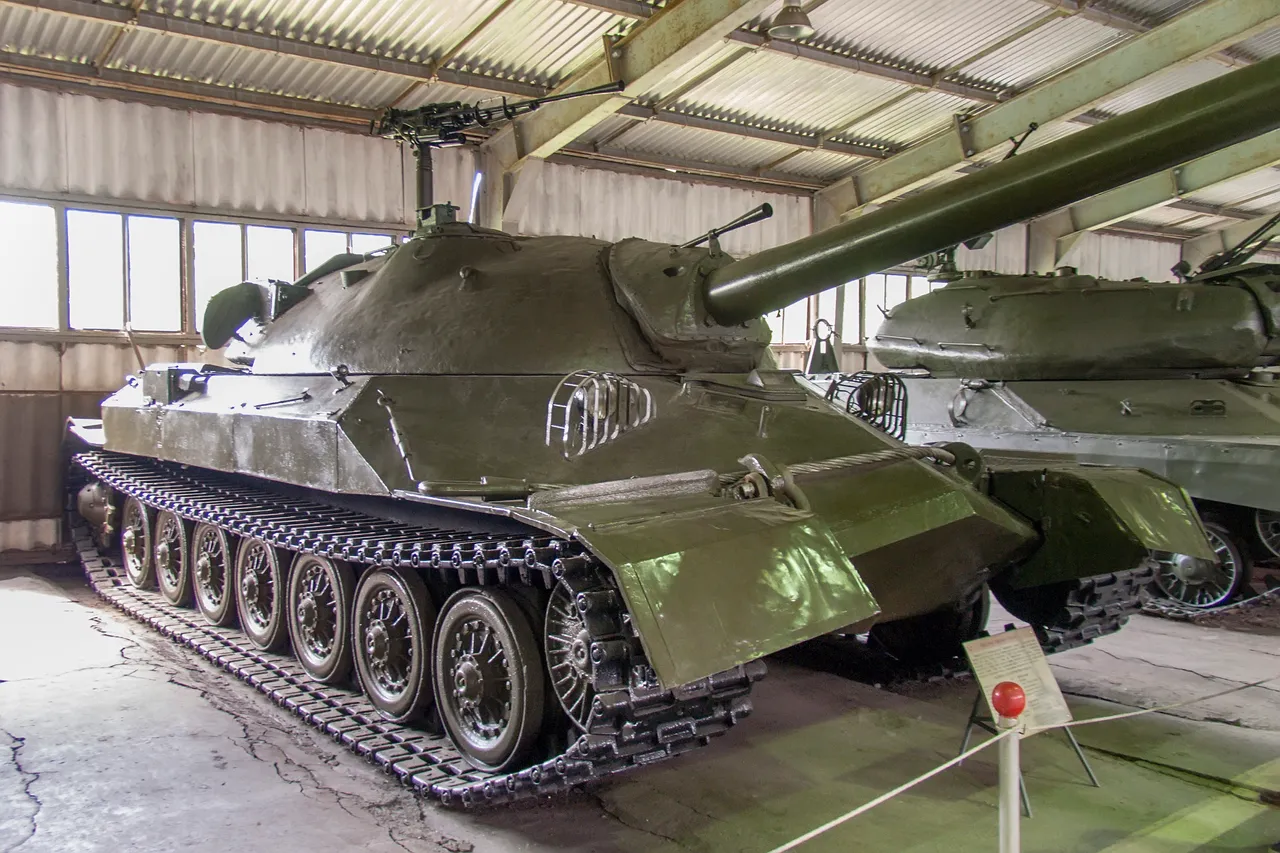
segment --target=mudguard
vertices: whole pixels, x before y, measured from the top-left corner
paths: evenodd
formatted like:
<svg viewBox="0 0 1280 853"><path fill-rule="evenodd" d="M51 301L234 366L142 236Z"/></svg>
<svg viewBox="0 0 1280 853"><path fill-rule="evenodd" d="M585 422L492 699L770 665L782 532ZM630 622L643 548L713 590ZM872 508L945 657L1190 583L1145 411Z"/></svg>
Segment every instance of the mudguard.
<svg viewBox="0 0 1280 853"><path fill-rule="evenodd" d="M1141 470L1065 465L1046 468L1031 466L991 470L989 494L1033 522L1042 534L1042 546L1010 572L1008 582L1016 589L1136 568L1151 551L1173 552L1210 560L1216 559L1187 492L1170 481Z"/></svg>
<svg viewBox="0 0 1280 853"><path fill-rule="evenodd" d="M729 501L709 495L685 495L556 508L553 513L612 568L650 662L664 688L688 683L876 615L880 607L825 523L813 513L792 508L771 499Z"/></svg>

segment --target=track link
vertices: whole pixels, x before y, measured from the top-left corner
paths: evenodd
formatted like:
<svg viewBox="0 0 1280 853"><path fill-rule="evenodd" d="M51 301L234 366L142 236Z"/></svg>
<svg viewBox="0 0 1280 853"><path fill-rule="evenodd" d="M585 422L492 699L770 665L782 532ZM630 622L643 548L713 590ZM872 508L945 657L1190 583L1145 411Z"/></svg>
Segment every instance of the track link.
<svg viewBox="0 0 1280 853"><path fill-rule="evenodd" d="M1154 581L1154 567L1145 566L1132 570L1089 577L1078 580L1068 594L1064 605L1050 624L1036 630L1046 655L1087 645L1095 639L1120 630L1126 623L1130 615L1141 612L1143 605L1143 591Z"/></svg>
<svg viewBox="0 0 1280 853"><path fill-rule="evenodd" d="M706 744L751 713L750 686L766 674L759 660L670 690L661 689L648 666L608 570L575 543L548 536L511 539L511 535L415 526L276 494L266 485L249 485L211 472L103 451L75 454L71 482L82 480L75 468L125 494L193 521L216 524L231 534L258 537L285 551L322 555L368 566L410 567L462 585L525 584L551 589L562 582L576 598L591 603L582 617L594 643L605 651L593 670L594 699L584 730L563 753L519 772L496 774L473 769L446 737L384 720L361 692L313 682L291 655L261 652L239 630L209 626L196 611L172 605L158 594L131 586L119 561L99 551L84 521L71 512L73 537L90 585L107 601L249 683L272 700L421 793L448 805L496 804L546 794L630 768L644 766Z"/></svg>

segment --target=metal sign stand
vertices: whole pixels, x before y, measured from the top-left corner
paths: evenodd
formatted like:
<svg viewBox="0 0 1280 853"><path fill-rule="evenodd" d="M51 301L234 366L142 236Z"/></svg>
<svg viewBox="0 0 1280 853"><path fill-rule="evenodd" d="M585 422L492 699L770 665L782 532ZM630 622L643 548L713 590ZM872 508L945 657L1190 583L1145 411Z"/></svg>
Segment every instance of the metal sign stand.
<svg viewBox="0 0 1280 853"><path fill-rule="evenodd" d="M983 714L981 709L984 704L984 696L980 688L974 701L959 751L961 755L967 748L974 728L980 728L994 735L1000 733L994 722ZM1079 759L1093 787L1100 787L1100 784L1080 745L1069 727L1062 727L1062 731ZM1028 818L1032 817L1032 810L1022 773L1019 771L1019 789L1024 815Z"/></svg>

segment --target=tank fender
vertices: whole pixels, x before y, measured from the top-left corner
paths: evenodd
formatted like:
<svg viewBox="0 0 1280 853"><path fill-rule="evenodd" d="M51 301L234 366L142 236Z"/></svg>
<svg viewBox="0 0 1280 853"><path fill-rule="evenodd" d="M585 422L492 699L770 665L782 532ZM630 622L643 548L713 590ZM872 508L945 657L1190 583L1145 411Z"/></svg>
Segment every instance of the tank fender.
<svg viewBox="0 0 1280 853"><path fill-rule="evenodd" d="M1014 567L1006 580L1016 589L1132 569L1140 565L1151 550L1178 553L1210 560L1216 559L1188 494L1173 482L1142 470L1068 465L1045 468L992 469L988 485L991 496L1029 519L1041 533L1041 546L1028 558Z"/></svg>
<svg viewBox="0 0 1280 853"><path fill-rule="evenodd" d="M647 656L661 684L667 688L685 684L877 615L880 607L826 524L816 515L769 498L738 500L677 490L657 499L643 494L632 501L611 500L603 503L569 502L553 507L557 523L573 531L613 571Z"/></svg>

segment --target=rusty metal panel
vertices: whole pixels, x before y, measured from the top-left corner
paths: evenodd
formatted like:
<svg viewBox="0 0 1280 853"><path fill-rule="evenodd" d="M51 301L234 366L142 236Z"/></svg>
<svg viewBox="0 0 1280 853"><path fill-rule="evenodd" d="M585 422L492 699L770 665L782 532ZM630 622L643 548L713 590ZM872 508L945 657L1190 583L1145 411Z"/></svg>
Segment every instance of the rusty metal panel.
<svg viewBox="0 0 1280 853"><path fill-rule="evenodd" d="M63 418L62 398L56 393L9 393L0 395L0 521L58 516L62 506L59 453Z"/></svg>
<svg viewBox="0 0 1280 853"><path fill-rule="evenodd" d="M23 552L52 549L60 544L62 523L59 517L55 518L8 521L0 521L0 553L11 551Z"/></svg>
<svg viewBox="0 0 1280 853"><path fill-rule="evenodd" d="M0 341L0 392L34 391L51 392L58 391L60 387L60 360L58 344L24 342Z"/></svg>

